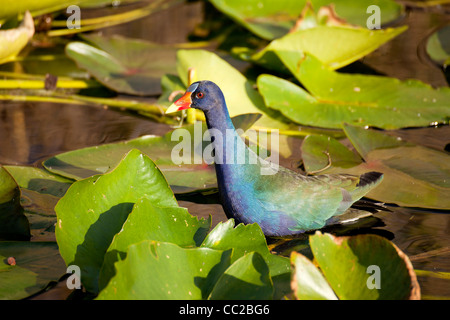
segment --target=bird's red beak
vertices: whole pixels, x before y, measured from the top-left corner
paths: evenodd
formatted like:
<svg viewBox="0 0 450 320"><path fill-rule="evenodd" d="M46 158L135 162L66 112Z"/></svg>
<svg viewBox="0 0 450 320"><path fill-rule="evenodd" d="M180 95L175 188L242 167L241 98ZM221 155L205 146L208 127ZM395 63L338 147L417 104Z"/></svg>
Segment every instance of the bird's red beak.
<svg viewBox="0 0 450 320"><path fill-rule="evenodd" d="M166 114L175 112L191 108L191 102L192 104L191 96L192 92L186 91L184 95L172 104L165 112Z"/></svg>

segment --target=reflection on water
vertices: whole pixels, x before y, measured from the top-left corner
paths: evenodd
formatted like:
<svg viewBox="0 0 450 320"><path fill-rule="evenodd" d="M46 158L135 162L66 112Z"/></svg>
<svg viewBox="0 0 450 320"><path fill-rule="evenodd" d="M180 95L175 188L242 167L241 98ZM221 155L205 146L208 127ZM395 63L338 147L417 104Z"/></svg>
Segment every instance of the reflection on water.
<svg viewBox="0 0 450 320"><path fill-rule="evenodd" d="M130 139L147 134L161 135L171 129L166 125L158 124L133 115L99 107L42 103L2 102L0 106L0 164L39 165L41 161L55 154L88 146ZM450 215L445 212L440 212L406 208L393 207L391 212L382 212L375 214L385 224L374 228L391 235L391 240L410 257L416 269L450 272ZM380 72L402 79L415 78L436 86L445 86L446 82L440 70L434 65L418 55L419 46L433 29L450 19L450 14L413 10L399 24L408 23L411 27L406 33L393 40L365 58L363 62ZM162 43L184 42L188 34L203 17L203 1L178 6L126 25L105 29L104 34L120 34L131 37L142 38ZM450 126L435 128L426 128L396 131L392 133L413 142L441 150L450 142ZM450 297L450 281L431 277L419 277L423 297ZM184 200L179 204L188 208L191 213L206 218L211 214L214 225L226 218L220 205L188 202ZM289 137L289 144L292 149L292 156L280 163L295 169L298 165L300 140Z"/></svg>
<svg viewBox="0 0 450 320"><path fill-rule="evenodd" d="M33 164L55 154L84 147L135 138L147 134L161 135L170 130L169 126L157 123L128 114L121 113L100 107L94 107L78 105L69 105L44 103L0 102L0 164L24 165Z"/></svg>

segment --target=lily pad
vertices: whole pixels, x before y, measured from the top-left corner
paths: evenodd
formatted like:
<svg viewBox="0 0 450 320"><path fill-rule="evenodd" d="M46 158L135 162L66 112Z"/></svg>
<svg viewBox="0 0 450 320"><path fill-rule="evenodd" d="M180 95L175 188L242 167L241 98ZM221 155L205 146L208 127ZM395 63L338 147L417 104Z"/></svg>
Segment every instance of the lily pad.
<svg viewBox="0 0 450 320"><path fill-rule="evenodd" d="M69 189L66 194L58 203L55 208L57 215L57 221L55 232L61 255L67 265L78 265L81 269L81 280L86 289L91 292L97 292L99 272L103 262L105 253L110 245L115 234L119 232L136 202L143 197L147 197L155 206L178 207L177 202L163 175L152 161L137 150L131 150L113 170L103 175L91 177L74 183Z"/></svg>
<svg viewBox="0 0 450 320"><path fill-rule="evenodd" d="M46 287L50 281L56 281L67 272L64 263L59 254L57 244L54 242L28 242L20 241L16 242L4 241L0 241L0 299L16 300L28 297L38 292Z"/></svg>
<svg viewBox="0 0 450 320"><path fill-rule="evenodd" d="M315 282L309 282L300 274L294 278L292 284L296 292L306 293L307 295L302 294L297 298L316 298L318 292L321 297L334 298L330 290L331 288L339 299L348 300L389 300L420 299L420 289L412 265L407 256L388 240L382 237L370 234L344 237L336 237L330 234L317 233L310 237L310 246L315 260L329 285L321 279L321 288ZM304 259L298 259L298 254L291 255L295 268L310 269L309 275L313 274L317 278L319 270L311 271L314 266Z"/></svg>
<svg viewBox="0 0 450 320"><path fill-rule="evenodd" d="M279 1L261 0L245 1L231 0L209 0L215 7L252 32L262 38L269 40L283 36L293 27L295 22L307 3L307 0L283 0ZM320 0L314 2L314 6L317 10L322 6L333 4L338 15L346 20L350 23L362 26L366 26L366 20L371 16L367 12L367 8L371 5L377 5L382 13L380 16L381 25L397 18L403 13L403 6L391 0L343 1Z"/></svg>
<svg viewBox="0 0 450 320"><path fill-rule="evenodd" d="M273 285L269 273L269 269L261 255L256 252L252 252L240 258L225 271L218 280L213 289L209 297L212 300L226 300L230 299L237 300L264 300L271 299L273 294Z"/></svg>
<svg viewBox="0 0 450 320"><path fill-rule="evenodd" d="M125 38L117 35L109 37L105 37L98 35L91 35L83 37L95 45L95 47L82 42L71 42L66 47L66 54L76 62L79 67L86 70L101 83L107 87L120 93L136 95L157 95L161 93L160 79L165 73L175 73L175 59L176 49L172 47L168 46L159 45L142 40Z"/></svg>
<svg viewBox="0 0 450 320"><path fill-rule="evenodd" d="M331 288L323 275L315 265L308 258L297 252L293 251L291 254L291 263L294 267L292 283L292 289L296 298L300 300L336 300L337 298L335 294Z"/></svg>
<svg viewBox="0 0 450 320"><path fill-rule="evenodd" d="M56 215L54 211L54 207L58 201L65 193L74 181L58 175L55 175L44 169L34 167L22 166L5 166L5 168L17 182L21 193L20 197L21 204L29 221L34 241L38 235L43 235L43 230L50 228L55 224L55 219ZM38 228L40 231L36 231Z"/></svg>
<svg viewBox="0 0 450 320"><path fill-rule="evenodd" d="M26 166L9 166L3 166L11 175L22 189L26 189L43 194L48 194L57 197L62 197L74 181L51 173L44 169Z"/></svg>
<svg viewBox="0 0 450 320"><path fill-rule="evenodd" d="M26 46L29 40L33 37L35 29L34 28L34 22L31 14L27 11L24 16L22 23L17 28L5 30L0 30L0 64L7 62L11 60L18 55L21 50ZM2 5L2 7L8 7L9 6Z"/></svg>
<svg viewBox="0 0 450 320"><path fill-rule="evenodd" d="M450 112L450 89L445 87L436 89L422 82L415 80L402 81L392 78L380 76L359 75L338 73L326 67L315 58L311 56L307 56L298 70L291 70L299 81L305 86L308 91L286 80L270 75L262 75L258 77L258 87L265 100L267 106L279 111L294 122L306 125L330 128L341 128L343 122L361 126L374 126L385 129L427 126L431 124L448 123Z"/></svg>
<svg viewBox="0 0 450 320"><path fill-rule="evenodd" d="M450 59L450 24L435 31L428 39L426 45L426 51L430 58L435 62L440 65L445 65L446 61Z"/></svg>
<svg viewBox="0 0 450 320"><path fill-rule="evenodd" d="M174 244L147 240L130 246L126 258L116 263L117 273L100 293L98 299L102 300L111 299L153 299L157 300L166 299L201 299L207 297L212 285L230 264L229 259L230 251L223 251L206 248L182 248Z"/></svg>
<svg viewBox="0 0 450 320"><path fill-rule="evenodd" d="M337 24L335 19L319 16L320 12L316 15L308 5L303 12L301 18L296 25L296 29L281 38L273 40L269 45L260 51L255 53L244 49L234 48L233 52L238 55L241 59L247 60L272 70L283 72L290 70L294 73L298 69L300 64L306 53L313 55L323 63L333 69L337 69L349 64L363 57L406 30L406 26L395 28L391 28L380 30L371 30L365 27L356 27L340 22ZM348 43L352 44L350 47Z"/></svg>
<svg viewBox="0 0 450 320"><path fill-rule="evenodd" d="M100 276L99 280L100 288L104 288L108 282L115 274L114 264L118 259L123 260L126 256L129 245L146 240L152 240L172 243L182 247L192 247L200 245L209 230L211 224L211 220L198 219L188 213L187 209L178 207L155 207L149 199L143 198L138 201L123 226L120 232L113 239L105 255L104 261L100 272Z"/></svg>
<svg viewBox="0 0 450 320"><path fill-rule="evenodd" d="M289 260L284 257L271 254L267 246L266 239L261 229L256 223L249 225L240 224L236 226L233 219L230 219L223 223L221 222L207 235L201 246L219 250L224 250L233 249L233 254L230 261L234 262L245 255L251 252L257 252L265 261L268 266L275 290L274 298L280 298L288 292L290 273Z"/></svg>
<svg viewBox="0 0 450 320"><path fill-rule="evenodd" d="M401 206L417 207L439 209L450 209L450 201L448 197L450 190L450 157L448 153L413 144L379 131L369 130L355 126L345 125L344 130L350 140L364 161L360 160L349 150L344 152L345 147L332 138L324 136L308 136L301 146L305 168L308 172L313 171L323 173L345 173L358 175L370 171L378 171L384 174L383 183L365 195L369 198L388 203L394 203ZM317 148L318 145L324 146L324 149Z"/></svg>
<svg viewBox="0 0 450 320"><path fill-rule="evenodd" d="M4 167L0 166L0 240L29 240L30 236L30 229L28 221L24 214L24 210L20 202L20 190L16 182Z"/></svg>
<svg viewBox="0 0 450 320"><path fill-rule="evenodd" d="M189 145L191 152L182 155L184 164L175 164L172 160L172 150L178 145L183 142L184 137L180 135L179 140L174 137L172 142L172 134L177 132L172 131L162 136L146 136L123 142L107 144L72 151L60 154L47 160L43 164L46 169L54 173L76 180L107 172L111 168L117 165L125 153L133 149L138 149L152 158L164 174L170 185L176 193L184 193L207 188L216 187L216 176L214 166L205 164L200 153L211 142L201 141L207 125L199 123L181 128L187 130L178 132L189 133L190 141L185 141L187 149ZM246 130L260 117L254 114L246 114L232 119L238 128Z"/></svg>

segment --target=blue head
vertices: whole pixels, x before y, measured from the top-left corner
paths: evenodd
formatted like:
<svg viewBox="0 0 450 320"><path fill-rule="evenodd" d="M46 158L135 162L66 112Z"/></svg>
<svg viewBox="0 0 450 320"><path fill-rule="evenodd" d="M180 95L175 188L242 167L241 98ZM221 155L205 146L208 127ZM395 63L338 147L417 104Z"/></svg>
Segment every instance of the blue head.
<svg viewBox="0 0 450 320"><path fill-rule="evenodd" d="M205 80L196 82L190 85L183 96L173 103L166 111L166 113L169 113L187 109L192 108L198 109L203 111L206 113L210 113L214 109L218 108L223 109L225 102L223 94L220 88L212 81Z"/></svg>

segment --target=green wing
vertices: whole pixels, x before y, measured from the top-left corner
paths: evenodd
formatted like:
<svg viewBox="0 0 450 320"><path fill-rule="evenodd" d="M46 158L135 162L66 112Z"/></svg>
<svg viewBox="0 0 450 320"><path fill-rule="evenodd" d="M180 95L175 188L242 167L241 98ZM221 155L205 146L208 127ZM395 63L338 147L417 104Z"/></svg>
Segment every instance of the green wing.
<svg viewBox="0 0 450 320"><path fill-rule="evenodd" d="M378 173L368 173L359 177L350 175L328 175L308 176L302 175L288 169L280 167L278 173L271 175L261 176L254 184L255 196L260 203L268 212L272 212L276 215L284 215L297 221L297 226L291 229L294 231L299 230L310 230L322 228L328 219L334 216L344 213L353 203L361 198L381 181L382 175Z"/></svg>

